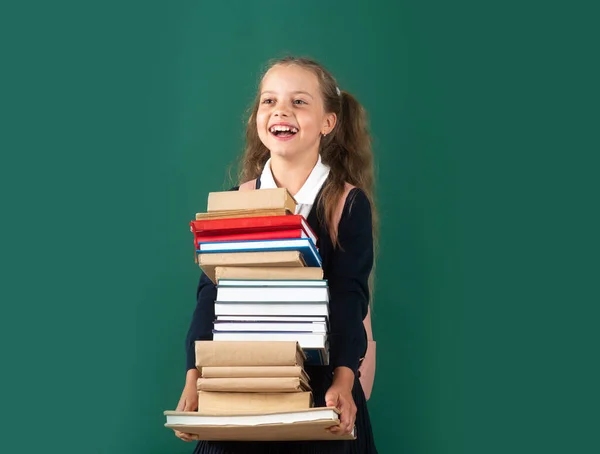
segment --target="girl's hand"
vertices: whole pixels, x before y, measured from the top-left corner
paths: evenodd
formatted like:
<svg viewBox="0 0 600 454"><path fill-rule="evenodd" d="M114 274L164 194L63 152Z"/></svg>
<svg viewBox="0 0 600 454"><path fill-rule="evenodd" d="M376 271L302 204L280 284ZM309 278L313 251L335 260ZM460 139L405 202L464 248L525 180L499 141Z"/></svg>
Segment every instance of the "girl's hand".
<svg viewBox="0 0 600 454"><path fill-rule="evenodd" d="M197 374L193 373L188 373L188 377L186 377L186 384L182 393L181 397L177 406L176 411L197 411L198 407L198 395L196 383L197 378ZM189 442L199 439L198 435L185 433L179 431L175 431L175 435L182 440Z"/></svg>
<svg viewBox="0 0 600 454"><path fill-rule="evenodd" d="M349 368L341 367L335 370L333 383L325 395L326 407L337 407L340 411L340 425L329 428L330 432L337 434L350 434L353 430L356 418L357 408L352 396L352 388L354 376L353 372Z"/></svg>

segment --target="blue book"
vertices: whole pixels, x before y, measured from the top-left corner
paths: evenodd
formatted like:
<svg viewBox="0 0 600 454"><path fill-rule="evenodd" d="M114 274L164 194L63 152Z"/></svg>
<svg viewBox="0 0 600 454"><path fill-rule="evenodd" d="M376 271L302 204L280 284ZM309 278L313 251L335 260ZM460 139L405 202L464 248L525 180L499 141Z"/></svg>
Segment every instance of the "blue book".
<svg viewBox="0 0 600 454"><path fill-rule="evenodd" d="M312 267L318 267L322 266L322 260L318 251L313 241L309 238L296 238L292 239L258 240L240 241L198 242L197 253L214 253L237 252L253 252L284 251L293 250L301 252L307 266Z"/></svg>

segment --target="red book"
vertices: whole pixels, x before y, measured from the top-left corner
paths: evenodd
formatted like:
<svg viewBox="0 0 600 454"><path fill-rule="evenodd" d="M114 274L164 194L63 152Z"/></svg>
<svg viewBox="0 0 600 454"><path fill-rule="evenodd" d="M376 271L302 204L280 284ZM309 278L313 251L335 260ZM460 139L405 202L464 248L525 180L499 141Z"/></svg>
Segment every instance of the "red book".
<svg viewBox="0 0 600 454"><path fill-rule="evenodd" d="M265 240L274 239L308 238L308 236L303 229L294 229L290 230L282 230L248 233L216 235L195 235L195 239L197 243L204 242L239 241Z"/></svg>
<svg viewBox="0 0 600 454"><path fill-rule="evenodd" d="M311 238L315 244L317 240L316 236L302 215L286 215L282 216L272 216L241 218L219 219L199 220L190 222L190 227L195 237L200 236L243 234L262 232L272 232L284 230L295 230L300 229L304 231L307 237Z"/></svg>

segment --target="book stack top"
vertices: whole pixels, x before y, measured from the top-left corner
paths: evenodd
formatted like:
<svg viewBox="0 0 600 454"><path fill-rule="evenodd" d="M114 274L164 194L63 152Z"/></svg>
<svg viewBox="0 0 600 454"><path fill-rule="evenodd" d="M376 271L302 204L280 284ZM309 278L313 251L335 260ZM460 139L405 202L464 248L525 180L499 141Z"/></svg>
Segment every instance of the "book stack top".
<svg viewBox="0 0 600 454"><path fill-rule="evenodd" d="M221 266L268 267L310 267L321 268L322 262L317 247L317 237L303 216L295 214L296 202L285 188L259 190L214 192L209 194L207 213L196 213L196 220L190 222L190 229L194 236L194 243L197 263L213 282L217 283L215 268Z"/></svg>

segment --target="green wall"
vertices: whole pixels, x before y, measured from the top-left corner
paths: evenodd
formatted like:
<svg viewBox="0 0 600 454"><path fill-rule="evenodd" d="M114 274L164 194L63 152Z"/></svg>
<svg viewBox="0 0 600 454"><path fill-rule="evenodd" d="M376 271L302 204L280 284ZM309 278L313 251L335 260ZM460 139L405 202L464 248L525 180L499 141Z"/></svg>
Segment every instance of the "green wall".
<svg viewBox="0 0 600 454"><path fill-rule="evenodd" d="M378 203L382 225L373 321L379 350L375 390L369 404L380 454L592 453L597 419L598 221L597 147L591 133L598 128L593 14L574 8L510 3L334 0L327 2L37 2L3 7L3 124L0 175L4 269L0 339L3 347L2 400L4 422L1 452L122 453L188 453L193 449L164 428L162 412L176 405L184 380L184 340L192 309L199 270L193 262L188 221L206 206L207 192L228 188L227 169L242 149L244 111L250 102L261 67L269 58L289 52L315 57L325 63L339 79L340 87L355 94L370 113L378 171Z"/></svg>

